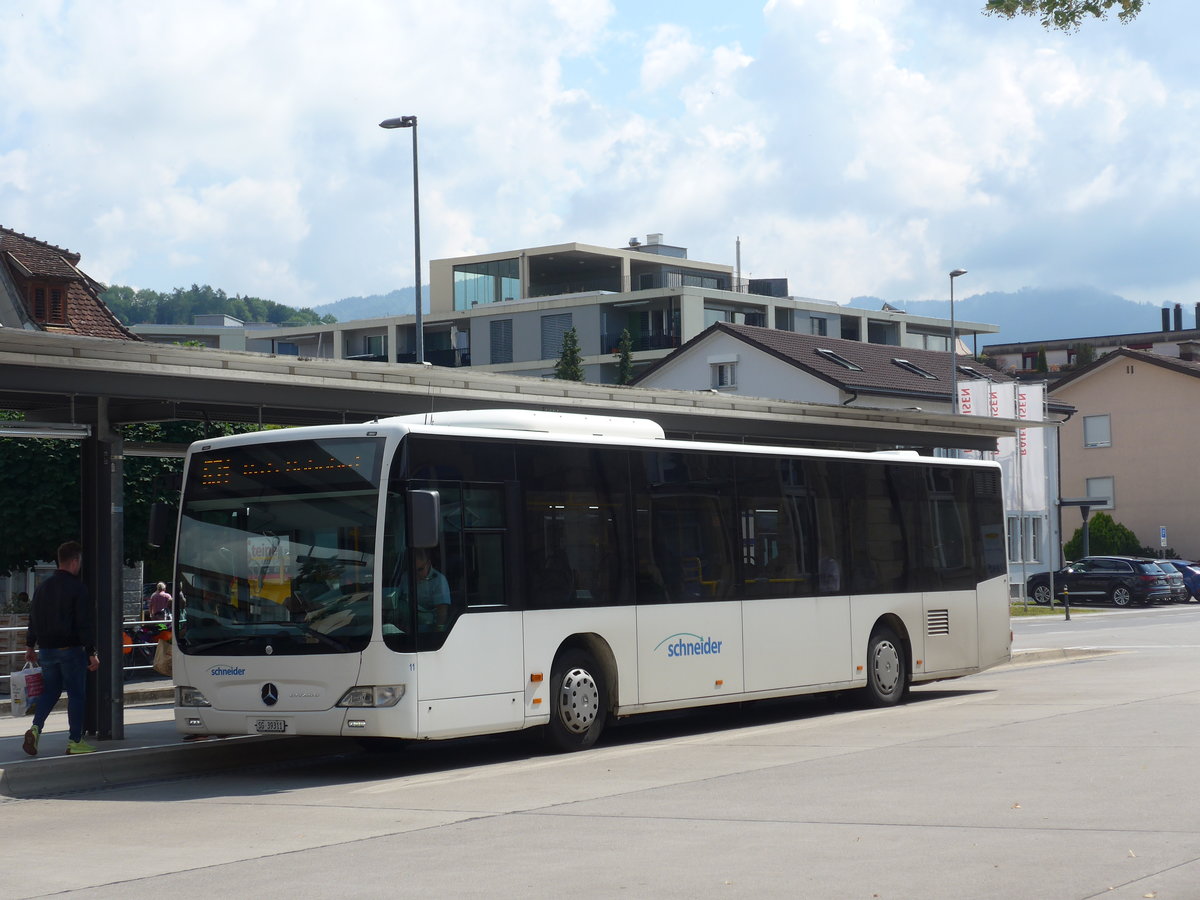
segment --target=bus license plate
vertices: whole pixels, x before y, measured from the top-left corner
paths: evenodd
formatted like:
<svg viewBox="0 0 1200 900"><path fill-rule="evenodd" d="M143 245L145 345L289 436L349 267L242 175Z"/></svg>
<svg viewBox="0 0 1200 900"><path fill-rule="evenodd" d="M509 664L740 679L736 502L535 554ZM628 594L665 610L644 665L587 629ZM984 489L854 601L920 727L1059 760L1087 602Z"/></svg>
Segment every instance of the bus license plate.
<svg viewBox="0 0 1200 900"><path fill-rule="evenodd" d="M286 733L287 729L287 723L285 719L256 719L254 723L254 728L257 733Z"/></svg>

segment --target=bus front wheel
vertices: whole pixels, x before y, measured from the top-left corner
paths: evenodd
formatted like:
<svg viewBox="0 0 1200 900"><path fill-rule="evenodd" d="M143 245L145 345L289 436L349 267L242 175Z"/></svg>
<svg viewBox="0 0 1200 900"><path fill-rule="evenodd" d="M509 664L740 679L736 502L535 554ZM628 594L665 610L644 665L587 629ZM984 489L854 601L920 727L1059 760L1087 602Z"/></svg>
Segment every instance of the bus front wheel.
<svg viewBox="0 0 1200 900"><path fill-rule="evenodd" d="M888 706L898 704L907 693L908 685L906 658L904 646L892 629L884 626L872 633L868 646L867 663L867 690L873 704L877 706Z"/></svg>
<svg viewBox="0 0 1200 900"><path fill-rule="evenodd" d="M597 661L587 652L579 649L569 649L557 656L551 671L550 721L547 727L547 737L552 748L561 751L585 750L596 742L606 723L608 698L603 674Z"/></svg>

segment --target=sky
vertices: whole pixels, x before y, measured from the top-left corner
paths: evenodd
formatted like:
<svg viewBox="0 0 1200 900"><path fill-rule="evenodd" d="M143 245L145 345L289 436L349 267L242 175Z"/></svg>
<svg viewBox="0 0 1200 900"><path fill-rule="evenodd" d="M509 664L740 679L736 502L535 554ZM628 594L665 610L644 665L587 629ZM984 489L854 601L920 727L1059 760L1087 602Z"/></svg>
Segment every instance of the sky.
<svg viewBox="0 0 1200 900"><path fill-rule="evenodd" d="M102 282L165 291L197 283L302 307L413 285L412 130L381 130L381 119L417 115L423 284L430 259L572 242L615 247L656 232L697 259L733 265L739 237L743 277L788 277L791 294L843 303L865 294L896 302L947 297L949 270L962 268L955 295L1086 284L1152 305L1200 300L1196 245L1200 209L1200 2L1151 0L1135 22L1091 21L1075 34L1045 31L1036 20L982 16L983 0L500 0L344 0L2 0L0 15L0 225L83 254L81 269Z"/></svg>

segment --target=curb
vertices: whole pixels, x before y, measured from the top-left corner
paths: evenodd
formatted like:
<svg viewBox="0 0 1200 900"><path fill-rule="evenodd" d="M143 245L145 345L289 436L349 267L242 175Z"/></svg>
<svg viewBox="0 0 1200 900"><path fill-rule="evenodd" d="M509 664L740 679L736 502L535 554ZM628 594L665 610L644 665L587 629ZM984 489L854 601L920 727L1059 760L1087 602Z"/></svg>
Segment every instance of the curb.
<svg viewBox="0 0 1200 900"><path fill-rule="evenodd" d="M257 765L352 751L352 746L344 738L243 735L156 747L103 750L70 760L65 756L19 762L0 769L0 796L23 799L83 790L93 790L174 776L188 777Z"/></svg>
<svg viewBox="0 0 1200 900"><path fill-rule="evenodd" d="M1041 662L1064 661L1110 655L1120 652L1116 650L1092 647L1082 647L1080 648L1065 648L1037 649L1016 651L1011 654L1009 665L1031 664Z"/></svg>

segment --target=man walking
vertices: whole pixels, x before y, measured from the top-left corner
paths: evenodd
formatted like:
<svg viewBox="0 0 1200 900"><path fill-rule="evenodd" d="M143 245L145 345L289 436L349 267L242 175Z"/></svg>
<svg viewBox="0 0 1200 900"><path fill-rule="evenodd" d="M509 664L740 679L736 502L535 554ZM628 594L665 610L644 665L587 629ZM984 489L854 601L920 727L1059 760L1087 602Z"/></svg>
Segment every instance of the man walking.
<svg viewBox="0 0 1200 900"><path fill-rule="evenodd" d="M37 698L33 724L24 737L23 750L30 755L37 755L41 733L47 718L65 689L67 694L69 734L67 754L92 753L97 749L83 740L86 694L86 672L99 668L92 630L91 604L86 587L79 577L82 561L82 548L78 542L70 541L62 544L57 551L58 570L35 590L31 605L29 626L26 638L25 660L42 665L43 691Z"/></svg>

